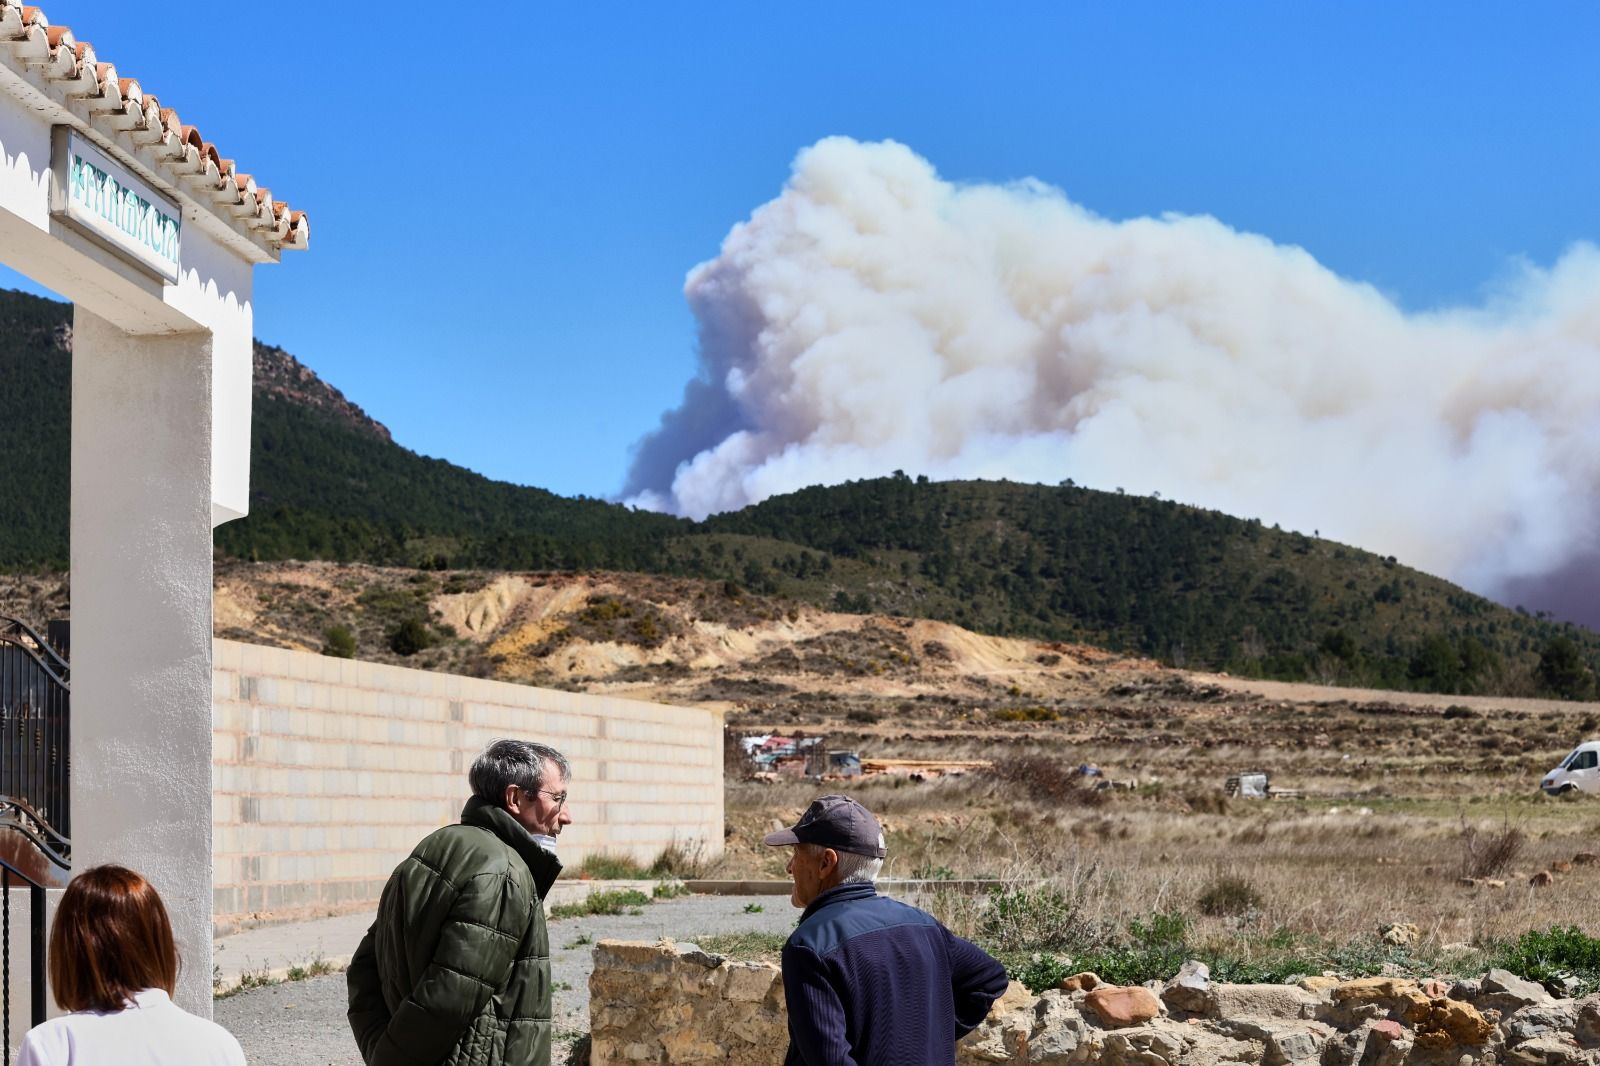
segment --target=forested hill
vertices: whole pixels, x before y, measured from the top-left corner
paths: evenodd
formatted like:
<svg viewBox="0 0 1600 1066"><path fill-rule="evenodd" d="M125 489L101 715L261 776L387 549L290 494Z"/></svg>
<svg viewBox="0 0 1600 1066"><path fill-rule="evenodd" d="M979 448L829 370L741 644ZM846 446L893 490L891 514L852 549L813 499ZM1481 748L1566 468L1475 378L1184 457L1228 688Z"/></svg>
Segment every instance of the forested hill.
<svg viewBox="0 0 1600 1066"><path fill-rule="evenodd" d="M393 443L388 430L281 349L256 343L250 518L217 529L217 550L244 558L357 560L396 565L647 569L660 564L665 537L689 528L688 522L590 499L567 499L546 491L493 481L442 460L426 458ZM67 565L69 459L71 306L0 289L0 567L11 569Z"/></svg>
<svg viewBox="0 0 1600 1066"><path fill-rule="evenodd" d="M251 516L216 530L217 551L241 559L324 559L441 569L616 569L720 579L728 596L746 589L845 609L939 618L989 632L1095 643L1184 665L1266 676L1449 691L1589 693L1600 661L1600 635L1505 608L1384 557L1181 504L1072 487L988 482L931 483L903 475L802 491L698 523L495 481L393 444L387 430L279 349L257 346ZM0 568L62 567L67 557L69 307L0 291Z"/></svg>

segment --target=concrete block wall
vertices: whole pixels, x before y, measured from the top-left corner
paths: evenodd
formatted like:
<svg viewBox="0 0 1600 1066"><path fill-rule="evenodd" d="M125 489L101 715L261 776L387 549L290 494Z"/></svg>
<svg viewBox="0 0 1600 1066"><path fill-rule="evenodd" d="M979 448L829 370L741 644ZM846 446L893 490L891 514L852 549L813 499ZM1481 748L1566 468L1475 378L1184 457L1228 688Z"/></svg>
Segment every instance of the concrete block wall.
<svg viewBox="0 0 1600 1066"><path fill-rule="evenodd" d="M465 774L475 756L493 738L513 737L549 743L572 761L571 810L575 821L561 836L561 857L570 868L590 853L625 854L646 863L675 842L719 855L723 838L722 715L715 711L537 688L216 640L213 675L213 789L214 923L222 932L248 923L354 911L374 904L389 873L425 833L457 820L468 791Z"/></svg>

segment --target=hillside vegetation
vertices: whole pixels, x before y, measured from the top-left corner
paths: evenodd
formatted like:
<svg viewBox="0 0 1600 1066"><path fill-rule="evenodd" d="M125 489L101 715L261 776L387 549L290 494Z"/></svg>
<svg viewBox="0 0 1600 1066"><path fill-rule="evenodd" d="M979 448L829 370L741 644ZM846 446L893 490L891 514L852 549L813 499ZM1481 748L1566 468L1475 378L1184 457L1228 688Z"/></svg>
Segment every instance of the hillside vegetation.
<svg viewBox="0 0 1600 1066"><path fill-rule="evenodd" d="M324 560L432 570L619 570L720 581L727 589L854 613L872 612L950 621L980 632L1095 644L1184 666L1272 678L1438 691L1588 696L1600 663L1600 635L1497 605L1386 557L1178 503L1079 488L991 482L933 483L900 475L831 487L814 487L698 523L496 481L395 445L380 426L281 350L257 345L251 517L217 529L218 555L243 561ZM0 565L13 571L62 567L67 559L69 307L19 294L0 293L0 497Z"/></svg>

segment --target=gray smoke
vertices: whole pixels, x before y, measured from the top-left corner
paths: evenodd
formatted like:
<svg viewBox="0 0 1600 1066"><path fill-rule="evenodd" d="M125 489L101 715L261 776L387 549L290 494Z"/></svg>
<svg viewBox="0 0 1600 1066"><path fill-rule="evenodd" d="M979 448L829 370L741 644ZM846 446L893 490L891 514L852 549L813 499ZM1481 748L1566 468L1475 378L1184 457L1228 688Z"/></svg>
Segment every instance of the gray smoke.
<svg viewBox="0 0 1600 1066"><path fill-rule="evenodd" d="M1547 270L1524 265L1480 307L1408 315L1370 286L1335 276L1302 250L1236 231L1208 216L1102 220L1044 184L952 185L904 145L829 138L799 153L785 190L729 233L718 256L691 271L684 290L698 322L700 371L681 403L638 445L624 494L632 504L700 517L805 486L904 470L934 477L1060 481L1162 495L1331 537L1400 559L1492 595L1532 588L1595 559L1600 468L1600 250L1580 243Z"/></svg>

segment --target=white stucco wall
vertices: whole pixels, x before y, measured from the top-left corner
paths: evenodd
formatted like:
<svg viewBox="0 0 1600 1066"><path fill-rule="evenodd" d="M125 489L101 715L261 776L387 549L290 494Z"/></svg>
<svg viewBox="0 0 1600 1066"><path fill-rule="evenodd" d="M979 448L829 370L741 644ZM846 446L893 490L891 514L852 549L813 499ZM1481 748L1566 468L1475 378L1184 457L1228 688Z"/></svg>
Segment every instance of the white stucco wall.
<svg viewBox="0 0 1600 1066"><path fill-rule="evenodd" d="M131 336L80 307L74 321L71 573L73 613L72 800L75 869L113 861L140 871L156 886L168 908L184 963L178 999L187 1008L210 1016L211 848L210 829L211 519L208 475L210 447L210 345L205 333L151 338Z"/></svg>
<svg viewBox="0 0 1600 1066"><path fill-rule="evenodd" d="M573 823L561 837L561 858L574 868L589 853L627 854L646 864L675 842L701 845L708 857L720 854L723 840L723 717L718 711L556 691L218 640L213 673L215 781L215 916L222 930L244 923L354 910L374 905L391 870L427 832L457 820L469 792L465 775L473 759L493 738L511 737L548 742L570 758Z"/></svg>
<svg viewBox="0 0 1600 1066"><path fill-rule="evenodd" d="M152 276L50 215L52 124L81 125L83 104L31 80L27 69L0 62L0 260L74 302L71 527L74 676L72 774L74 861L78 868L114 860L146 873L164 895L185 961L177 1002L206 1017L210 1014L211 851L211 527L247 511L253 264L270 258L192 200L185 209L179 277L172 285ZM151 181L152 157L128 169Z"/></svg>

